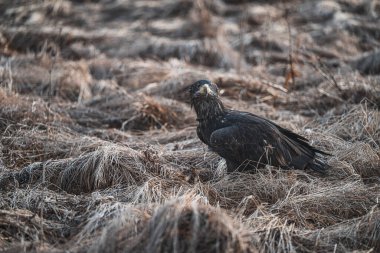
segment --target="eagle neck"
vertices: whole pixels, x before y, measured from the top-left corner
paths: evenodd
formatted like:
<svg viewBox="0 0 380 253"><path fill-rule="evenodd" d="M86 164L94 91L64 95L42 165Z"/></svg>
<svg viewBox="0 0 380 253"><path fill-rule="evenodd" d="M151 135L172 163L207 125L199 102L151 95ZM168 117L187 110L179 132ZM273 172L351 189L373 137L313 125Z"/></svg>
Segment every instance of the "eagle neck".
<svg viewBox="0 0 380 253"><path fill-rule="evenodd" d="M214 99L210 100L206 100L200 101L198 103L194 104L194 108L196 112L197 116L197 119L199 122L213 120L222 116L225 114L225 108L221 101L218 99Z"/></svg>

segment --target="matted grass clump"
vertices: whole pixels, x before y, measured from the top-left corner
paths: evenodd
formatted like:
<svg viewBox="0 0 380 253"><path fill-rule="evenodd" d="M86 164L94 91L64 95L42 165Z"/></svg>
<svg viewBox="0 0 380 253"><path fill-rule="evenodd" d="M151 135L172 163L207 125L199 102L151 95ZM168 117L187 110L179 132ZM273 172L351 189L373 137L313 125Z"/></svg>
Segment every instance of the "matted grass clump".
<svg viewBox="0 0 380 253"><path fill-rule="evenodd" d="M156 209L152 212L147 210L145 216L135 219L134 225L131 224L132 220L130 216L136 212L123 213L120 219L128 221L119 225L115 220L105 231L102 240L97 246L97 252L113 252L116 250L138 252L193 252L256 252L249 248L249 237L247 231L241 230L231 218L220 210L214 208L204 204L197 203L195 195L186 195L176 200L171 201ZM115 248L109 248L109 241L112 240Z"/></svg>

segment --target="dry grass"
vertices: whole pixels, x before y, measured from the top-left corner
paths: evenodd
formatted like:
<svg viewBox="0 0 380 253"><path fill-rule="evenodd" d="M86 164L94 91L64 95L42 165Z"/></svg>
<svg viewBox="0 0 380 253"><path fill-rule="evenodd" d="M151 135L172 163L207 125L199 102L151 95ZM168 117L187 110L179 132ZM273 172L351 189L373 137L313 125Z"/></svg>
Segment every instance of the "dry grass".
<svg viewBox="0 0 380 253"><path fill-rule="evenodd" d="M365 1L294 1L259 3L255 1L107 1L61 1L52 2L34 1L28 3L0 2L0 178L0 252L253 252L380 252L380 178L380 92L378 40L379 32L375 17L380 15L378 5ZM219 84L223 100L228 107L252 112L266 117L308 138L313 145L332 154L327 161L331 170L323 177L310 171L286 171L268 167L253 173L226 173L225 161L206 148L197 137L195 116L190 107L187 88L194 81L207 78ZM289 38L287 20L290 25L294 67L299 73L289 90L284 87L288 64Z"/></svg>
<svg viewBox="0 0 380 253"><path fill-rule="evenodd" d="M188 194L170 201L163 205L152 210L125 210L111 222L111 226L104 230L101 240L95 245L96 252L134 251L164 252L253 252L248 250L248 237L247 232L238 227L225 213L218 209L213 208L203 203L202 198L193 194ZM112 248L109 247L110 239L112 242ZM120 220L125 221L120 224Z"/></svg>

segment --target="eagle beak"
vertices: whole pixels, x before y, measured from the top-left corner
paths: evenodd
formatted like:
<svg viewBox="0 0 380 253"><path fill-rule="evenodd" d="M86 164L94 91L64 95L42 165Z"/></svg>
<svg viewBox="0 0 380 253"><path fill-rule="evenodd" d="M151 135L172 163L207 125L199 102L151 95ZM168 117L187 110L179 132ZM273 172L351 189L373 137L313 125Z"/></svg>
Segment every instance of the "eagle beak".
<svg viewBox="0 0 380 253"><path fill-rule="evenodd" d="M214 93L208 84L205 84L201 87L200 87L199 91L201 95L206 96L210 95L214 95Z"/></svg>

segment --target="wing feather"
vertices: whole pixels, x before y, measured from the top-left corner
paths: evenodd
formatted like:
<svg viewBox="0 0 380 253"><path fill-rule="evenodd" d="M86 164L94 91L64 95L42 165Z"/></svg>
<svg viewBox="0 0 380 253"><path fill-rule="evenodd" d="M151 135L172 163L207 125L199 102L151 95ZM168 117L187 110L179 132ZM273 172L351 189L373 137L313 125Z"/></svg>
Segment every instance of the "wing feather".
<svg viewBox="0 0 380 253"><path fill-rule="evenodd" d="M312 147L307 143L307 139L299 135L281 127L270 121L249 113L230 111L226 118L230 124L213 132L210 137L209 146L230 163L236 164L240 164L244 162L248 159L259 164L270 164L274 166L289 167L293 167L299 169L303 169L315 159L315 152L324 153Z"/></svg>

